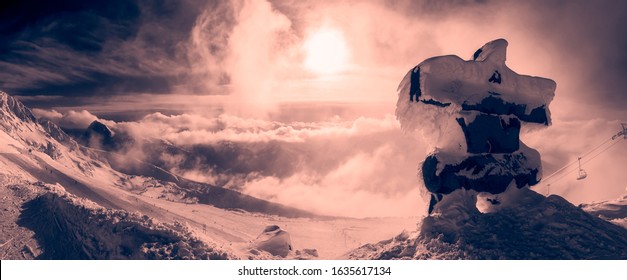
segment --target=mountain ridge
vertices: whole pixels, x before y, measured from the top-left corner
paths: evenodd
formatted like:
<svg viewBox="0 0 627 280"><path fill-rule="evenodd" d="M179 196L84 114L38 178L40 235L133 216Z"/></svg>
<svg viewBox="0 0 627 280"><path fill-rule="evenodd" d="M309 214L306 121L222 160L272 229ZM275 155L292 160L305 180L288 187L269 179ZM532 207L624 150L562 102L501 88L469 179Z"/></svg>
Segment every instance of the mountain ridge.
<svg viewBox="0 0 627 280"><path fill-rule="evenodd" d="M133 164L121 164L119 158L115 153L82 146L58 126L47 119L37 119L31 110L14 97L5 92L0 91L0 110L3 120L2 124L6 133L11 137L16 136L14 132L24 131L29 132L20 137L24 145L23 151L32 151L33 148L46 154L55 160L64 158L72 162L71 166L77 167L87 176L91 176L90 172L95 168L91 165L108 167L125 174L156 177L157 179L178 184L191 197L196 197L200 203L211 205L225 209L241 209L245 211L263 213L288 217L324 217L306 211L257 198L236 191L186 179L153 165L136 160ZM89 126L94 136L108 137L109 141L114 134L110 128L101 122L95 121ZM43 137L36 137L36 130L44 133ZM73 153L77 153L78 160L74 158ZM66 152L61 146L68 147Z"/></svg>

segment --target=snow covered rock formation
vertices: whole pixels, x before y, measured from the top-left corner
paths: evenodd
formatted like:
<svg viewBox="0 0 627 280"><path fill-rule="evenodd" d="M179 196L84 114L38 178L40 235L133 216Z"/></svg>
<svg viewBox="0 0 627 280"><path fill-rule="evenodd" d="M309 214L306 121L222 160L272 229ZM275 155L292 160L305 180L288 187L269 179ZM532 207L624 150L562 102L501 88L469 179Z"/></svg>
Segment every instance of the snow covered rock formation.
<svg viewBox="0 0 627 280"><path fill-rule="evenodd" d="M598 212L589 214L584 211L590 208L601 209L613 208L616 202L607 207L602 205L577 207L557 195L546 197L526 188L516 190L521 192L520 199L508 208L501 211L489 213L471 212L456 230L443 233L423 224L433 222L434 218L422 220L421 232L408 233L404 232L392 239L362 246L349 253L347 258L354 259L523 259L527 260L532 259L627 259L627 229L595 217Z"/></svg>
<svg viewBox="0 0 627 280"><path fill-rule="evenodd" d="M434 148L422 165L421 171L427 191L431 194L429 213L444 211L438 203L454 192L476 198L476 193L485 193L493 195L504 193L509 187L522 188L537 184L541 177L541 160L537 151L524 145L519 138L522 123L529 123L547 127L551 123L548 107L554 96L557 83L548 79L517 74L505 65L507 41L502 38L488 43L475 52L471 60L467 61L453 55L434 57L424 61L409 71L399 86L396 116L405 131L418 129L434 139ZM493 197L489 201L497 205L500 199Z"/></svg>
<svg viewBox="0 0 627 280"><path fill-rule="evenodd" d="M263 231L257 238L254 243L253 247L260 250L265 251L273 255L285 258L292 250L292 246L290 236L288 232L283 230L277 225L272 225L266 227Z"/></svg>

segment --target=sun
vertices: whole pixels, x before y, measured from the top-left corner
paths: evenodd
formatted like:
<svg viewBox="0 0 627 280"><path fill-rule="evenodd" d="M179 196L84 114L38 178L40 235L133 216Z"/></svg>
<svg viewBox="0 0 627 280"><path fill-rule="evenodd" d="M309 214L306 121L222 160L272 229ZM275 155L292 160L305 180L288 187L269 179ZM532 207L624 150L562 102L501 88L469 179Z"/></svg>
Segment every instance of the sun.
<svg viewBox="0 0 627 280"><path fill-rule="evenodd" d="M342 33L338 29L325 28L317 31L310 35L304 44L304 46L306 57L303 65L310 71L320 74L335 74L346 70L348 63L348 50L346 42Z"/></svg>

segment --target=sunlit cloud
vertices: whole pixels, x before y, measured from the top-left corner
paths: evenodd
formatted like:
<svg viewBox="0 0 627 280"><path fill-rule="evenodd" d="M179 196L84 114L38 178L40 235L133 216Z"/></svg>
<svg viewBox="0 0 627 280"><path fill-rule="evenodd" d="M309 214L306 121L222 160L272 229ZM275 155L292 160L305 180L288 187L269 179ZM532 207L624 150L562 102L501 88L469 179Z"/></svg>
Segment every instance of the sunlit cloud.
<svg viewBox="0 0 627 280"><path fill-rule="evenodd" d="M101 120L96 116L85 110L76 111L72 110L62 113L55 110L33 109L33 113L37 118L49 120L64 128L79 129L84 129L88 127L92 122L98 120L105 123L111 125L115 122L105 120Z"/></svg>
<svg viewBox="0 0 627 280"><path fill-rule="evenodd" d="M233 1L181 1L168 5L128 2L138 10L111 17L89 10L78 14L99 19L95 27L76 28L70 37L61 23L72 22L74 14L58 17L4 37L0 59L0 87L21 95L27 104L37 104L36 115L52 120L67 128L83 128L96 119L118 118L111 126L141 139L162 139L175 145L198 148L197 153L222 152L231 157L210 162L216 166L199 164L174 155L158 155L173 172L195 179L236 188L259 197L328 214L371 215L354 210L370 201L382 201L372 207L389 215L413 213L422 202L415 198L419 182L416 169L427 148L425 140L401 133L393 114L397 96L396 87L407 70L428 57L452 54L468 59L476 48L493 39L504 38L509 41L507 65L518 73L552 78L558 85L552 106L553 127L523 135L524 143L541 151L546 176L568 163L613 132L619 122L626 122L624 93L626 66L624 28L625 4L621 2L557 1L528 2L496 1ZM590 177L585 180L563 179L553 190L575 202L613 198L624 190L625 147L620 145L585 165ZM132 155L142 159L148 151L133 146ZM223 143L234 143L228 151ZM91 30L101 37L92 39ZM238 174L225 172L229 167Z"/></svg>
<svg viewBox="0 0 627 280"><path fill-rule="evenodd" d="M304 43L306 55L304 66L308 69L318 74L335 74L346 69L348 62L349 54L343 34L336 29L328 28L325 29L317 30L308 37Z"/></svg>

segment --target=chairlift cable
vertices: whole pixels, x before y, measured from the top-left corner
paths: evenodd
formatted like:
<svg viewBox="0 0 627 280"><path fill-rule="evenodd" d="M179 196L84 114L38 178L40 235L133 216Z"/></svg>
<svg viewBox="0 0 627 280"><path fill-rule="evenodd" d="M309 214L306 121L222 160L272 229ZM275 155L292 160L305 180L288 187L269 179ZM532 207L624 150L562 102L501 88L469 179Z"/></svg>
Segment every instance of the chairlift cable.
<svg viewBox="0 0 627 280"><path fill-rule="evenodd" d="M582 164L586 164L587 163L612 147L618 143L620 143L620 141L619 141L617 142L616 142L597 153L583 162ZM549 182L554 183L560 180L567 175L573 173L573 172L578 170L579 169L574 169L564 173L560 176L555 179L551 180L548 180Z"/></svg>
<svg viewBox="0 0 627 280"><path fill-rule="evenodd" d="M580 174L577 180L586 178L585 171L581 167L581 165L589 162L615 145L622 141L617 141L606 147L602 150L589 158L586 157L600 148L610 141L614 140L623 135L623 139L627 139L627 123L621 123L622 129L617 133L613 135L608 139L598 145L581 156L576 160L569 163L548 176L544 178L543 182L546 187L546 195L548 196L550 193L550 185L559 181L564 177L578 170ZM567 169L576 163L579 163L579 168L565 172L563 171ZM560 173L562 173L562 175L554 179L551 178ZM582 163L580 159L587 158L583 163Z"/></svg>
<svg viewBox="0 0 627 280"><path fill-rule="evenodd" d="M580 158L583 158L600 148L607 143L616 139L621 136L623 136L623 139L627 139L627 124L623 123L621 123L622 129L617 133L613 135L609 138L584 154L579 157ZM548 176L544 177L543 180L545 183L549 181L554 176L563 171L574 164L579 162L578 158L577 160L573 161L554 172ZM617 143L621 141L618 141L614 143ZM613 146L615 144L613 144L609 146ZM602 152L606 150L607 148L602 151Z"/></svg>
<svg viewBox="0 0 627 280"><path fill-rule="evenodd" d="M585 164L589 162L603 153L617 144L621 142L620 141L616 141L618 142L613 143L591 157L589 158L585 158L588 160L583 161L582 164ZM570 174L580 169L574 169L567 172L562 173L562 175L552 180L544 180L545 183L549 183L545 185L550 185L555 183L559 181L565 177L565 176ZM556 174L557 172L550 175L552 176ZM574 162L578 162L580 160L578 160ZM583 155L581 158L584 159ZM586 153L586 155L588 154L590 153ZM571 164L570 164L568 165L573 165ZM560 169L561 170L565 168Z"/></svg>
<svg viewBox="0 0 627 280"><path fill-rule="evenodd" d="M577 159L559 169L548 176L544 177L543 179L545 182L549 180L552 177L566 169L574 164L579 162L579 160ZM584 158L585 157L594 151L598 149L604 145L608 142L613 140L611 136L610 138L606 140L591 150L584 154L580 156L580 158Z"/></svg>

